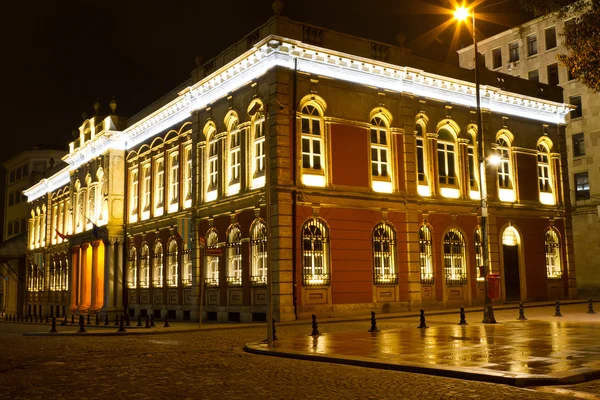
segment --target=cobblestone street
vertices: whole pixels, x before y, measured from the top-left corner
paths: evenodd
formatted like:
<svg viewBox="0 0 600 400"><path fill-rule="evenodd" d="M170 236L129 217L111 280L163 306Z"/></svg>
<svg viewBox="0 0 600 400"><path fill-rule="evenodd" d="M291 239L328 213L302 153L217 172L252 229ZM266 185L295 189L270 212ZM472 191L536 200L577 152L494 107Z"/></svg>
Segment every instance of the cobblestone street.
<svg viewBox="0 0 600 400"><path fill-rule="evenodd" d="M249 354L243 351L244 344L265 339L265 328L236 325L235 329L207 330L155 335L82 337L78 336L37 337L23 336L23 332L48 332L49 325L1 323L0 328L0 399L127 399L131 398L226 399L236 398L293 399L376 399L388 398L411 399L549 399L572 398L596 399L600 389L599 380L566 386L525 389L510 386L425 375ZM344 332L365 330L365 322L321 323L321 332ZM282 338L306 335L310 330L310 323L277 326L277 337ZM380 320L381 328L415 327L414 319ZM456 319L455 314L432 317L429 324L447 323ZM497 318L513 318L515 311L497 312Z"/></svg>

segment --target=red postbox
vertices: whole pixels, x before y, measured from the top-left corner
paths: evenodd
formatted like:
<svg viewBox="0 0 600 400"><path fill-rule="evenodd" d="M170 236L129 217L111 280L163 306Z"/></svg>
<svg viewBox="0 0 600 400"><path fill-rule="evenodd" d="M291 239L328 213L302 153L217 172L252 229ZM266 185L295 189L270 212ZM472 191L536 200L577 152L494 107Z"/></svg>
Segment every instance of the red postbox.
<svg viewBox="0 0 600 400"><path fill-rule="evenodd" d="M490 274L488 275L487 276L487 281L488 297L491 299L499 299L500 297L500 275L498 274Z"/></svg>

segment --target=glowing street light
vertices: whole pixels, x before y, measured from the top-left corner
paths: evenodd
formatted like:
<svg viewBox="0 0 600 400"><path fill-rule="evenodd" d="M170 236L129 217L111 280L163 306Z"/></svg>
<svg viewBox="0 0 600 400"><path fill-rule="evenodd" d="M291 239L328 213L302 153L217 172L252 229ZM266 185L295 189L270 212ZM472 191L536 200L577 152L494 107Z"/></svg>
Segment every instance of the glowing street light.
<svg viewBox="0 0 600 400"><path fill-rule="evenodd" d="M484 147L484 138L482 126L478 64L478 55L475 25L475 11L473 8L470 14L468 9L463 6L455 10L454 14L455 20L464 21L470 16L472 20L472 35L474 46L475 70L476 103L477 111L477 132L478 158L480 169L480 182L479 187L480 191L481 205L482 253L484 280L484 308L483 323L496 323L493 310L493 304L488 292L489 260L488 245L487 208L486 171L486 159ZM494 164L494 161L500 161L489 159L490 164Z"/></svg>

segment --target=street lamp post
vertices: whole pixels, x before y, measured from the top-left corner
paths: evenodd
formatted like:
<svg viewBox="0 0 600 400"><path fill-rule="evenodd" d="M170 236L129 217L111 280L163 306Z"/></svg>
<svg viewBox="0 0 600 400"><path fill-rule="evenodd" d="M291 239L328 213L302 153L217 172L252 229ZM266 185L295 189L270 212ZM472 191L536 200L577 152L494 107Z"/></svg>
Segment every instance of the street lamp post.
<svg viewBox="0 0 600 400"><path fill-rule="evenodd" d="M471 14L472 22L472 36L474 45L475 83L476 104L477 131L478 158L480 170L480 182L479 187L481 203L480 207L481 213L482 247L483 272L484 276L484 306L483 323L496 323L493 308L493 304L488 292L489 259L488 246L488 235L487 218L488 214L487 205L486 172L486 161L481 113L479 76L478 55L475 25L475 10L473 9ZM465 20L469 16L468 12L463 6L453 13L458 20Z"/></svg>

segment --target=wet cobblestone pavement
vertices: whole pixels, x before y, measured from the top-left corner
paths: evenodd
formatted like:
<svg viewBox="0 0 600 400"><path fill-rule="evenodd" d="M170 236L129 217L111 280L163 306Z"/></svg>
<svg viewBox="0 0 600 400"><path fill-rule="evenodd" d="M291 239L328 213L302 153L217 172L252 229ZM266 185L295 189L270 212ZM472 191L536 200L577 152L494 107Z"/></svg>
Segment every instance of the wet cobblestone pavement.
<svg viewBox="0 0 600 400"><path fill-rule="evenodd" d="M173 399L314 399L600 399L600 379L571 385L545 386L522 388L508 385L332 363L263 356L244 352L244 344L261 342L265 337L265 326L237 324L203 324L200 331L196 324L171 323L173 330L164 333L159 326L153 334L93 336L75 335L76 326L58 327L59 334L52 336L23 336L24 333L47 333L50 325L7 323L0 324L0 399ZM352 333L363 335L370 325L368 319L360 321L318 321L322 337ZM414 315L402 318L383 316L377 320L382 333L407 330L420 335L419 318ZM310 321L297 321L290 324L277 324L278 343L306 339L311 331ZM427 320L432 337L439 328L455 329L458 314L430 316ZM527 310L528 323L539 324L557 322L551 315L551 306ZM577 323L586 308L581 304L564 307L560 324ZM512 325L516 316L516 309L495 312L500 325ZM481 326L477 321L481 313L467 313L467 332ZM110 327L107 331L116 331L116 327Z"/></svg>

